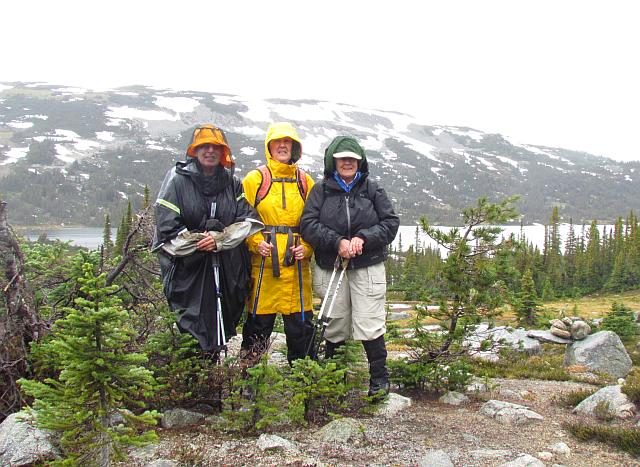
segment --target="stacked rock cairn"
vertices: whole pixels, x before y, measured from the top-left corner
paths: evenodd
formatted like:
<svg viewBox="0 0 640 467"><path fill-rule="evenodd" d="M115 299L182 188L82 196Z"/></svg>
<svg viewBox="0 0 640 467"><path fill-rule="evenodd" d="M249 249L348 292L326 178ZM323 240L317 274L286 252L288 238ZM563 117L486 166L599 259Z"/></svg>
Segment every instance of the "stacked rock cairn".
<svg viewBox="0 0 640 467"><path fill-rule="evenodd" d="M579 317L565 317L561 319L554 319L550 321L550 332L555 336L567 339L577 340L581 340L587 337L591 332L591 326Z"/></svg>

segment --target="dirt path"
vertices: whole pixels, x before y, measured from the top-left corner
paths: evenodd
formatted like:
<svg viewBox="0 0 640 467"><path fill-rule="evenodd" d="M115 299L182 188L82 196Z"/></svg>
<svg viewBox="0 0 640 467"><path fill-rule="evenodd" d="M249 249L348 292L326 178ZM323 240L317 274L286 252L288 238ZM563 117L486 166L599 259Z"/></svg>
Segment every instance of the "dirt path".
<svg viewBox="0 0 640 467"><path fill-rule="evenodd" d="M428 450L444 450L455 466L496 466L514 459L522 452L536 457L539 451L551 451L550 446L560 442L566 443L571 450L570 455L554 454L552 458L544 461L545 465L586 466L622 466L640 465L640 460L599 443L582 443L561 427L561 421L579 419L566 408L555 402L561 393L590 386L581 383L499 379L492 381L492 390L462 406L449 406L428 398L414 395L412 406L390 419L364 416L360 419L365 427L363 441L342 445L320 443L312 437L319 427L313 427L273 433L298 444L300 451L296 453L262 451L256 447L256 438L243 438L231 433L225 433L204 425L190 431L161 431L161 442L153 457L184 461L182 465L221 465L274 466L278 465L357 466L371 465L384 466L427 465L419 463ZM479 414L479 409L486 399L495 399L527 405L545 419L523 427L505 425ZM511 398L499 392L506 390L525 393L525 401L513 393Z"/></svg>

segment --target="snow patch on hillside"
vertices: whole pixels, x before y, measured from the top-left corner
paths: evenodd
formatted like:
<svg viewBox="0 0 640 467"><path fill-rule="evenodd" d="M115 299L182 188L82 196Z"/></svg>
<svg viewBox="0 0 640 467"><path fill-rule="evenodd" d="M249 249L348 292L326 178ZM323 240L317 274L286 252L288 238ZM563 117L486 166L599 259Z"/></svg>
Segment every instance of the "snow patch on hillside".
<svg viewBox="0 0 640 467"><path fill-rule="evenodd" d="M155 96L155 103L158 107L165 108L171 110L176 113L189 113L193 112L196 107L200 104L199 100L194 98L180 97L175 97Z"/></svg>
<svg viewBox="0 0 640 467"><path fill-rule="evenodd" d="M12 121L7 123L7 126L18 129L25 129L33 127L33 122Z"/></svg>
<svg viewBox="0 0 640 467"><path fill-rule="evenodd" d="M64 87L60 88L52 89L52 92L55 92L63 94L85 94L89 92L87 89L78 87Z"/></svg>
<svg viewBox="0 0 640 467"><path fill-rule="evenodd" d="M71 163L76 159L73 157L71 157L72 152L68 149L62 144L57 144L55 145L56 153L57 153L55 157L60 160L66 163Z"/></svg>
<svg viewBox="0 0 640 467"><path fill-rule="evenodd" d="M164 120L169 121L180 121L180 115L172 115L166 112L154 110L144 110L133 108L126 106L121 106L119 107L109 107L105 115L111 119L136 119L154 121L160 121Z"/></svg>
<svg viewBox="0 0 640 467"><path fill-rule="evenodd" d="M254 156L257 152L257 149L253 147L250 147L246 146L248 147L243 147L240 149L240 153L244 155L250 156Z"/></svg>
<svg viewBox="0 0 640 467"><path fill-rule="evenodd" d="M103 141L110 142L114 140L114 134L113 132L105 131L99 131L101 132L96 132L96 138L99 140Z"/></svg>
<svg viewBox="0 0 640 467"><path fill-rule="evenodd" d="M26 147L22 148L18 147L10 148L5 155L6 159L0 163L0 165L4 165L14 163L19 159L24 158L27 154L30 148Z"/></svg>

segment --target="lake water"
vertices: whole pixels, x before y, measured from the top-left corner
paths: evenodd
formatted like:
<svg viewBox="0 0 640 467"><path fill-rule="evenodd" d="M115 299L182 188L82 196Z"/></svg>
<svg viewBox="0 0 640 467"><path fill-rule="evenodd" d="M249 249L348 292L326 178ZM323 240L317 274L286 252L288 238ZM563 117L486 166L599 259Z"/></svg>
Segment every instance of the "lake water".
<svg viewBox="0 0 640 467"><path fill-rule="evenodd" d="M102 242L104 228L92 227L84 228L65 228L43 231L32 231L25 233L29 240L36 240L41 233L46 233L49 239L58 239L62 241L69 241L73 244L91 249L97 249ZM410 246L415 244L416 225L402 225L393 243L397 249L401 236L403 250L407 250ZM522 231L529 241L542 249L544 242L544 225L540 224L523 226ZM419 228L419 241L421 247L436 246L435 242ZM507 237L512 233L519 237L521 228L518 224L511 226L503 226L503 236ZM560 224L559 229L563 244L569 230L569 224ZM575 236L581 236L582 226L574 226ZM607 225L600 225L601 234L605 227L608 233L613 226ZM116 229L112 230L112 240L116 235ZM437 227L444 230L450 227Z"/></svg>

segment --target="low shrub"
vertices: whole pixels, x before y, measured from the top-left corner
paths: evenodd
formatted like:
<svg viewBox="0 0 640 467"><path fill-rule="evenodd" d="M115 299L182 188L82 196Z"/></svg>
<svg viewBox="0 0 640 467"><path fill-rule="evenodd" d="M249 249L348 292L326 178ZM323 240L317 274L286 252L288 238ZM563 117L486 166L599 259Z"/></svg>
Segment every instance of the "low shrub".
<svg viewBox="0 0 640 467"><path fill-rule="evenodd" d="M584 400L594 394L597 391L594 389L578 389L570 392L561 394L558 399L561 404L566 407L574 408Z"/></svg>
<svg viewBox="0 0 640 467"><path fill-rule="evenodd" d="M626 394L630 400L636 404L640 404L640 368L634 368L629 375L625 378L625 383L622 387L622 392Z"/></svg>
<svg viewBox="0 0 640 467"><path fill-rule="evenodd" d="M391 382L402 387L419 389L427 391L440 392L448 391L463 390L469 383L472 377L469 364L463 361L455 361L450 363L434 362L409 362L405 360L389 361L390 378Z"/></svg>
<svg viewBox="0 0 640 467"><path fill-rule="evenodd" d="M581 441L588 441L592 440L599 441L634 455L640 455L640 428L626 428L601 425L594 425L579 421L580 422L567 422L562 425L566 429Z"/></svg>
<svg viewBox="0 0 640 467"><path fill-rule="evenodd" d="M614 331L619 336L624 339L631 337L638 334L638 327L634 319L632 311L624 303L620 302L614 301L611 307L611 312L603 319L601 327L604 330Z"/></svg>
<svg viewBox="0 0 640 467"><path fill-rule="evenodd" d="M476 359L470 360L471 370L474 374L480 377L497 378L528 379L535 379L561 381L571 380L572 376L563 366L564 355L554 353L541 355L529 356L521 352L503 352L500 359L495 362L485 361Z"/></svg>

